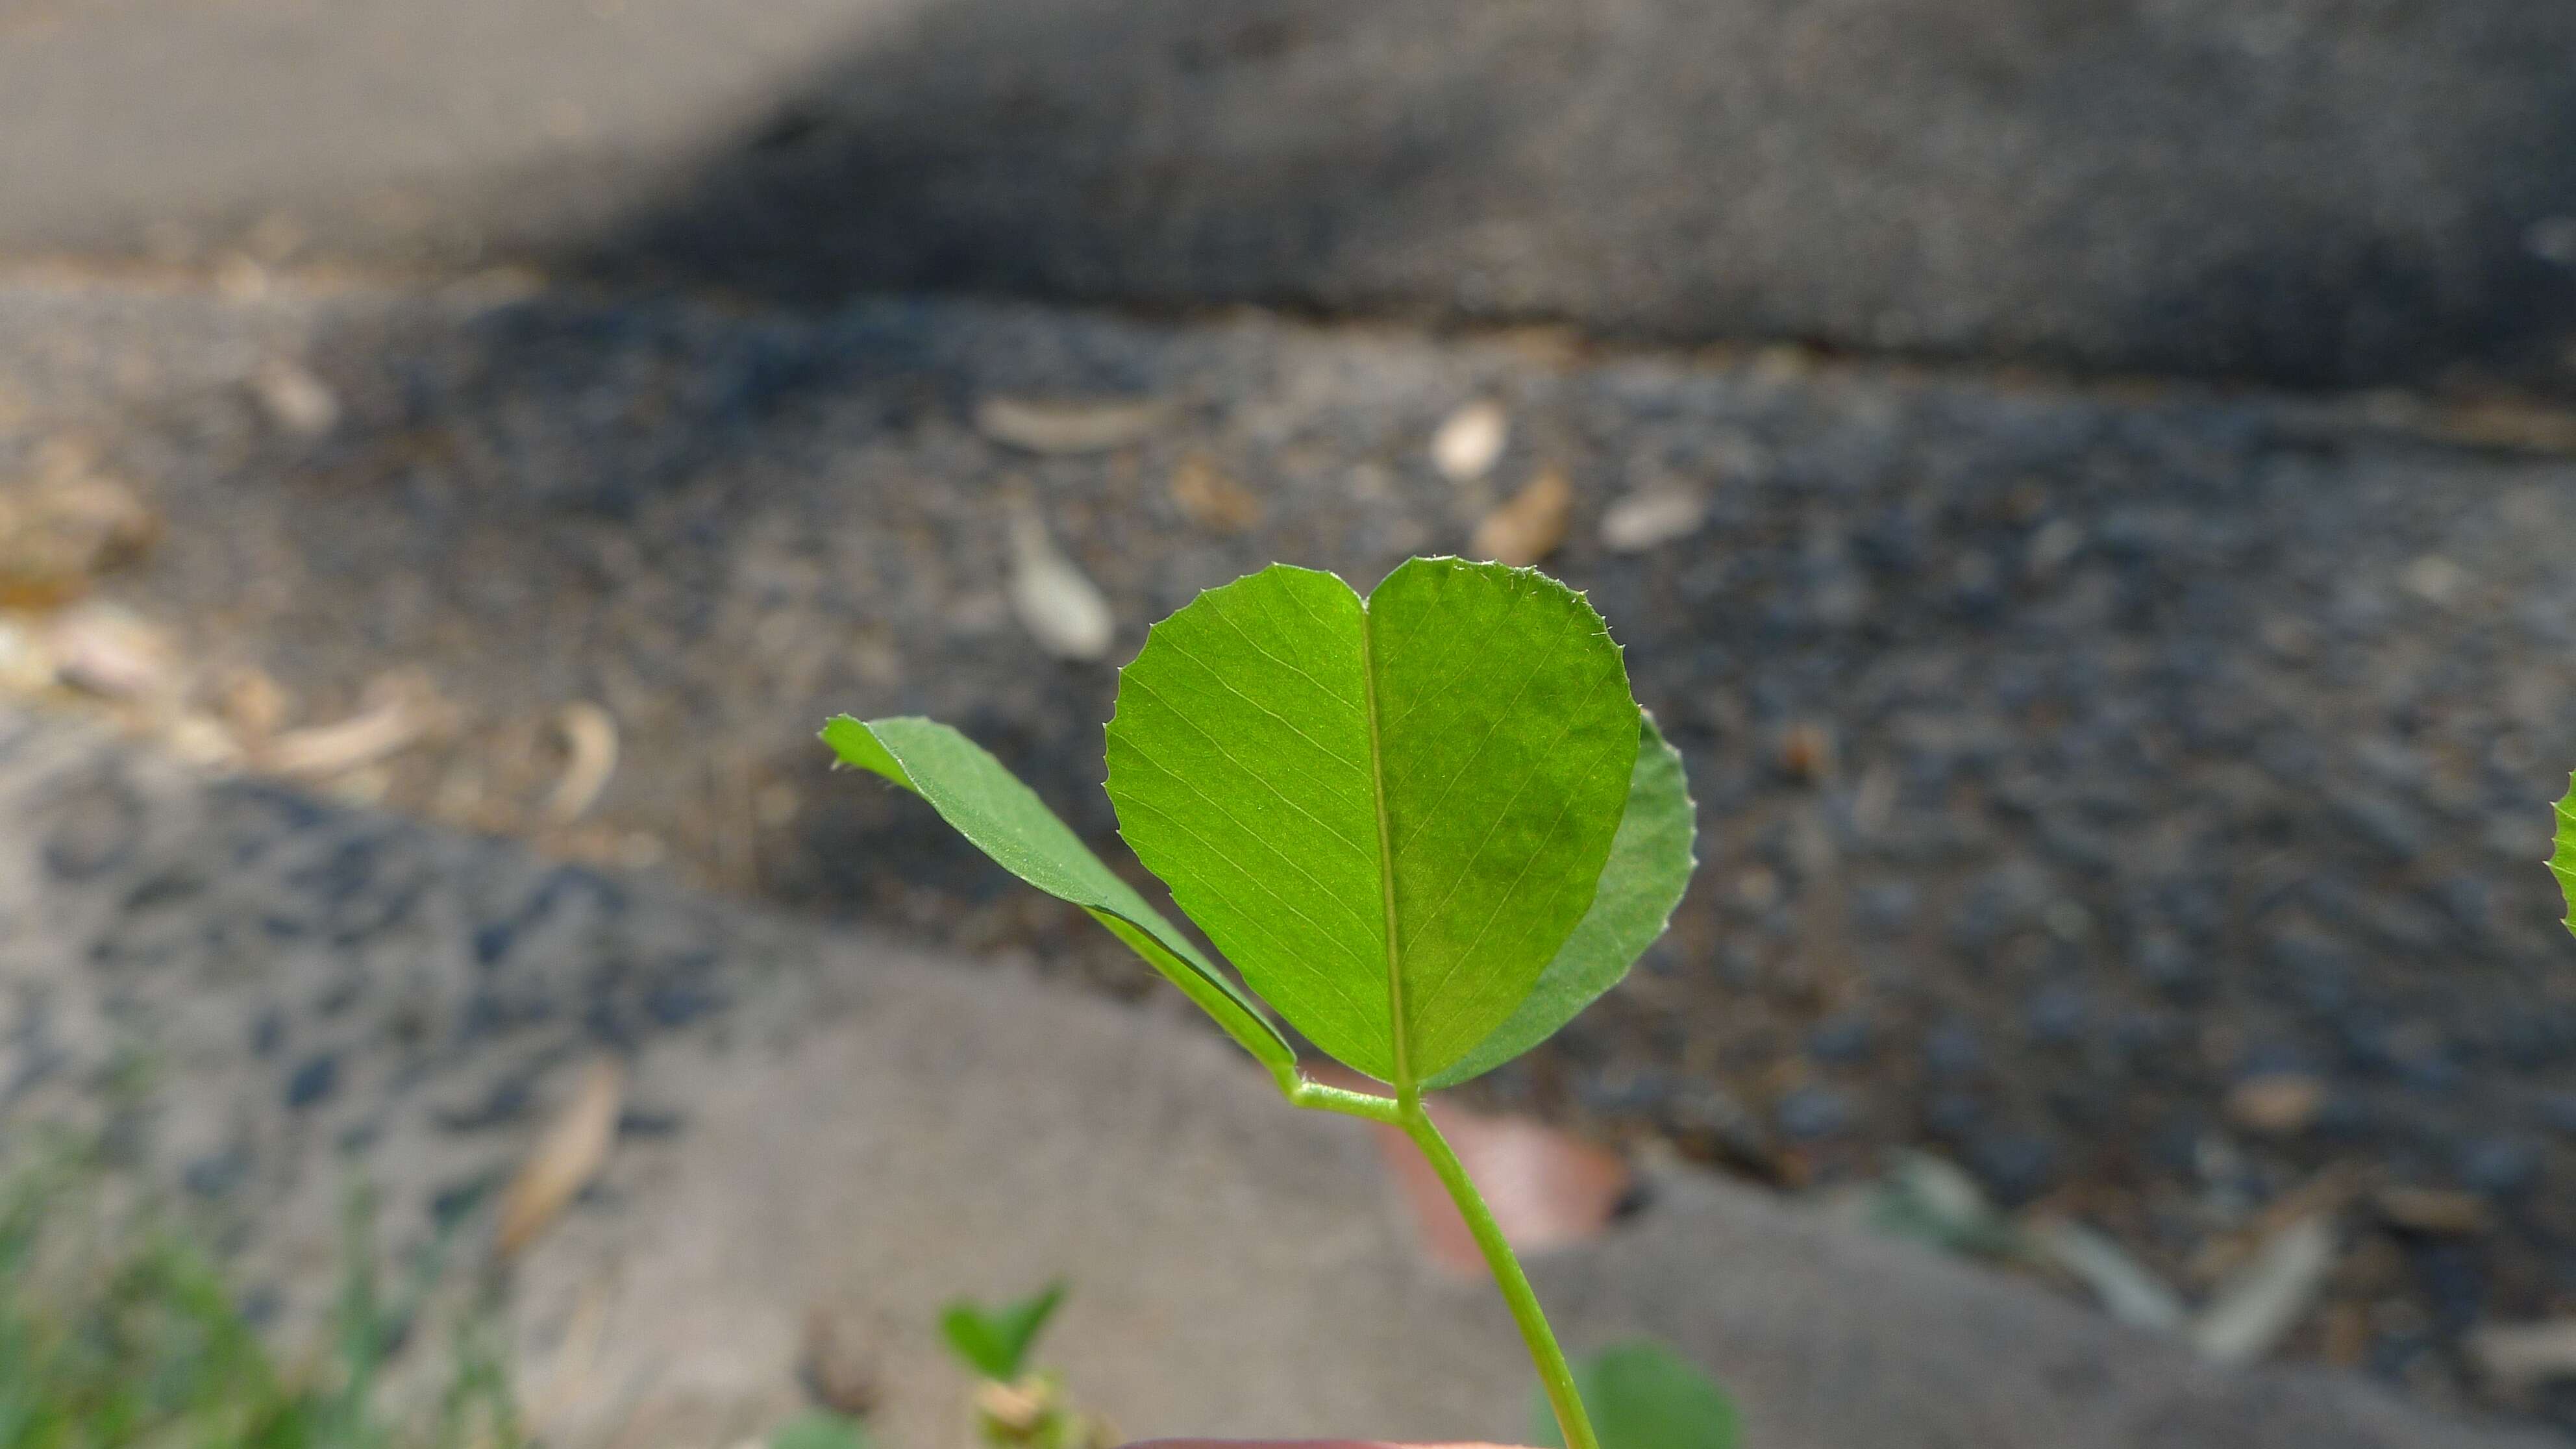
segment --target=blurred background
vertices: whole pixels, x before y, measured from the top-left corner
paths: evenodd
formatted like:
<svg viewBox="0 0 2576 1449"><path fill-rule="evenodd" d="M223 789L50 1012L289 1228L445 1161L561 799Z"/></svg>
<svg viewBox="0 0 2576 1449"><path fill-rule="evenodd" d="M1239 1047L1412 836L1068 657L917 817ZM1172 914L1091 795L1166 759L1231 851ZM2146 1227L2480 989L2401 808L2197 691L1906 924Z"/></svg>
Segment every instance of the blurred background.
<svg viewBox="0 0 2576 1449"><path fill-rule="evenodd" d="M2332 1366L2439 1410L2575 1433L2576 974L2545 858L2576 722L2576 9L2528 0L1384 0L0 0L0 665L15 713L105 719L212 777L518 841L602 891L687 892L1169 1012L1151 972L1061 904L1016 885L909 799L830 775L811 733L826 713L935 715L984 742L1138 882L1098 786L1116 666L1194 592L1281 559L1372 582L1410 553L1534 562L1590 593L1693 780L1703 864L1667 939L1565 1035L1464 1092L1460 1109L1533 1118L1621 1164L1698 1164L1819 1214L1903 1206L1909 1232L2208 1349L2212 1304L2254 1316L2213 1353ZM385 1033L300 997L232 1040L258 1119L368 1109ZM32 926L9 970L24 1075L40 999L114 991L119 952L193 939L216 907L129 894L60 949ZM630 1031L575 982L547 1068L723 1016L723 932L655 967ZM405 869L369 859L297 888L406 920ZM515 1155L546 1118L525 1090L492 1121ZM171 1153L197 1198L223 1199L222 1155Z"/></svg>

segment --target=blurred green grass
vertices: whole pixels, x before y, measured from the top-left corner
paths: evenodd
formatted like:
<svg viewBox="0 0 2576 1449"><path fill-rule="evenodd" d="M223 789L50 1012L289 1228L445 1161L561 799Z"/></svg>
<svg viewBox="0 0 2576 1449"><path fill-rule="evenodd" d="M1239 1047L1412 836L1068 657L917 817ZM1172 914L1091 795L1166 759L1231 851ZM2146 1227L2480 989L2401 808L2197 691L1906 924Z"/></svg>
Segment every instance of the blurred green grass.
<svg viewBox="0 0 2576 1449"><path fill-rule="evenodd" d="M379 1375L418 1303L389 1302L379 1288L369 1194L354 1188L347 1195L339 1289L331 1323L331 1350L307 1371L281 1366L236 1301L211 1257L186 1232L148 1209L119 1206L93 1153L50 1148L0 1178L0 1449L107 1449L117 1445L174 1449L517 1449L521 1443L505 1371L477 1325L460 1331L436 1410L399 1425L384 1421L375 1402Z"/></svg>

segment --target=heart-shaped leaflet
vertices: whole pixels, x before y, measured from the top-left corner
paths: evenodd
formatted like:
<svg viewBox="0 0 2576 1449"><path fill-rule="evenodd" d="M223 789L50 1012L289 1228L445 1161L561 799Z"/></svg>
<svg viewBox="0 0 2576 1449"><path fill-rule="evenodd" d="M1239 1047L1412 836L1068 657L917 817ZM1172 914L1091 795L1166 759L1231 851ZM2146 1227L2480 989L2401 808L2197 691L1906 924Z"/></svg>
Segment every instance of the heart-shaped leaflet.
<svg viewBox="0 0 2576 1449"><path fill-rule="evenodd" d="M1420 1086L1464 1058L1515 1013L1592 903L1629 795L1640 749L1640 720L1618 648L1582 597L1535 571L1438 558L1401 565L1364 601L1337 576L1280 565L1206 593L1154 628L1138 658L1122 672L1116 714L1108 728L1109 791L1127 842L1262 997L1319 1046L1355 1069L1402 1087Z"/></svg>

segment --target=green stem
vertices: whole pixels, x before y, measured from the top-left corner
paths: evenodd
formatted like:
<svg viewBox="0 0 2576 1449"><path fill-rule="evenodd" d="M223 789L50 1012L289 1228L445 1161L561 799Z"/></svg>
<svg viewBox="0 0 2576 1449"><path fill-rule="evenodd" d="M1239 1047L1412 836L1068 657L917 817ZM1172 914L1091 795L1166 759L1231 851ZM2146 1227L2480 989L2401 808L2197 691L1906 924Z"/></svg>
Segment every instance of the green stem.
<svg viewBox="0 0 2576 1449"><path fill-rule="evenodd" d="M1567 1449L1600 1449L1569 1366L1547 1322L1533 1288L1469 1176L1418 1100L1404 1102L1400 1123L1443 1182L1465 1220L1523 1336L1561 1430Z"/></svg>
<svg viewBox="0 0 2576 1449"><path fill-rule="evenodd" d="M1292 1105L1304 1108L1336 1112L1390 1125L1401 1125L1398 1103L1390 1099L1360 1092L1355 1092L1298 1079L1286 1088L1285 1094Z"/></svg>
<svg viewBox="0 0 2576 1449"><path fill-rule="evenodd" d="M1570 1368L1548 1324L1534 1290L1470 1177L1413 1092L1391 1099L1301 1081L1286 1094L1293 1105L1357 1116L1400 1128L1413 1141L1449 1193L1471 1233L1522 1334L1568 1449L1600 1449Z"/></svg>

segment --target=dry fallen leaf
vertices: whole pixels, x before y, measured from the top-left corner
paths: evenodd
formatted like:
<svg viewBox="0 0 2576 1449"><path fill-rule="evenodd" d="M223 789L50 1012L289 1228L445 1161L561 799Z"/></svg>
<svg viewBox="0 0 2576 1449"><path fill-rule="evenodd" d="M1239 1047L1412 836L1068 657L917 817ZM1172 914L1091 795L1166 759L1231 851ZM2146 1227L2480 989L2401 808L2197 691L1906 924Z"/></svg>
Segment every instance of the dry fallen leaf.
<svg viewBox="0 0 2576 1449"><path fill-rule="evenodd" d="M2431 417L2431 430L2439 437L2479 446L2561 455L2576 453L2576 411L2561 406L2504 400L2439 409Z"/></svg>
<svg viewBox="0 0 2576 1449"><path fill-rule="evenodd" d="M540 1137L504 1193L497 1214L496 1245L503 1257L513 1256L525 1248L600 1171L613 1144L623 1096L624 1071L614 1058L602 1057L587 1065L569 1098Z"/></svg>
<svg viewBox="0 0 2576 1449"><path fill-rule="evenodd" d="M92 577L146 552L158 536L161 520L128 484L99 470L94 449L76 439L55 439L39 449L27 474L0 488L0 608L51 608L87 590Z"/></svg>
<svg viewBox="0 0 2576 1449"><path fill-rule="evenodd" d="M1025 451L1045 455L1074 455L1109 451L1143 440L1161 420L1162 406L1156 401L1080 401L1042 400L999 396L982 399L974 411L974 425L987 439Z"/></svg>
<svg viewBox="0 0 2576 1449"><path fill-rule="evenodd" d="M556 720L570 758L544 808L548 819L559 825L577 821L596 801L617 766L620 739L614 718L600 705L578 701L561 709Z"/></svg>
<svg viewBox="0 0 2576 1449"><path fill-rule="evenodd" d="M56 681L54 663L38 630L22 618L0 615L0 688L14 694L27 695L39 694L53 687Z"/></svg>
<svg viewBox="0 0 2576 1449"><path fill-rule="evenodd" d="M1010 530L1012 565L1008 599L1022 624L1043 648L1063 659L1093 662L1105 656L1113 642L1116 624L1108 604L1095 585L1055 548L1042 522L1025 507L1012 515Z"/></svg>
<svg viewBox="0 0 2576 1449"><path fill-rule="evenodd" d="M262 366L252 379L252 389L267 417L282 430L302 438L321 438L336 428L341 416L341 403L331 387L302 364L280 358Z"/></svg>
<svg viewBox="0 0 2576 1449"><path fill-rule="evenodd" d="M2264 1357L2295 1328L2313 1304L2335 1263L2335 1233L2331 1218L2321 1214L2296 1220L2269 1237L2240 1271L2220 1288L2190 1326L2190 1337L2204 1355L2224 1363L2249 1363Z"/></svg>
<svg viewBox="0 0 2576 1449"><path fill-rule="evenodd" d="M1534 565L1547 557L1564 539L1573 503L1573 491L1561 472L1549 467L1479 524L1470 545L1472 556L1514 566Z"/></svg>
<svg viewBox="0 0 2576 1449"><path fill-rule="evenodd" d="M2366 1173L2354 1163L2330 1164L2293 1189L2281 1194L2236 1228L2206 1238L2192 1254L2186 1270L2194 1281L2212 1285L2239 1273L2252 1258L2289 1227L2310 1217L2337 1221L2366 1185Z"/></svg>
<svg viewBox="0 0 2576 1449"><path fill-rule="evenodd" d="M2373 1205L2384 1222L2399 1230L2431 1236L2470 1236L2486 1232L2493 1225L2484 1202L2473 1194L2452 1190L2392 1185L2381 1188L2374 1196Z"/></svg>
<svg viewBox="0 0 2576 1449"><path fill-rule="evenodd" d="M2050 1261L2087 1285L2108 1315L2120 1323L2157 1332L2169 1332L2180 1327L2188 1314L2179 1295L2104 1233L2062 1218L2036 1224L2029 1232L2029 1242Z"/></svg>
<svg viewBox="0 0 2576 1449"><path fill-rule="evenodd" d="M601 1278L594 1277L580 1284L570 1316L539 1387L526 1402L526 1427L534 1431L528 1442L561 1442L559 1433L564 1416L592 1392L607 1315L608 1294Z"/></svg>
<svg viewBox="0 0 2576 1449"><path fill-rule="evenodd" d="M169 718L158 731L161 741L179 759L204 771L227 774L237 771L245 762L245 753L238 739L222 720L208 714L191 711Z"/></svg>
<svg viewBox="0 0 2576 1449"><path fill-rule="evenodd" d="M243 667L225 678L215 695L218 712L239 738L252 742L264 741L276 733L293 711L293 699L273 675L256 667Z"/></svg>
<svg viewBox="0 0 2576 1449"><path fill-rule="evenodd" d="M1185 457L1175 469L1169 485L1171 498L1194 523L1213 531L1224 533L1240 532L1261 522L1264 511L1260 498L1220 471L1210 459L1195 453Z"/></svg>
<svg viewBox="0 0 2576 1449"><path fill-rule="evenodd" d="M2289 1072L2275 1072L2250 1077L2237 1083L2226 1096L2225 1111L2229 1120L2244 1130L2270 1136L2292 1136L2305 1130L2314 1123L2326 1102L2326 1083L2311 1074Z"/></svg>
<svg viewBox="0 0 2576 1449"><path fill-rule="evenodd" d="M273 773L318 780L352 771L408 748L429 733L445 718L445 711L424 679L389 674L370 685L364 707L356 714L335 722L285 731L274 736L253 758L253 767Z"/></svg>
<svg viewBox="0 0 2576 1449"><path fill-rule="evenodd" d="M1634 492L1612 504L1603 516L1599 531L1603 545L1615 552L1628 553L1642 552L1699 530L1707 514L1707 500L1695 492L1665 488Z"/></svg>
<svg viewBox="0 0 2576 1449"><path fill-rule="evenodd" d="M45 631L44 647L53 662L56 677L64 686L106 699L133 702L177 694L178 660L167 635L129 610L113 605L93 603L80 605L60 615Z"/></svg>
<svg viewBox="0 0 2576 1449"><path fill-rule="evenodd" d="M1471 483L1487 474L1500 458L1509 440L1509 418L1503 407L1487 399L1463 406L1448 416L1433 433L1429 449L1436 470L1451 483Z"/></svg>

